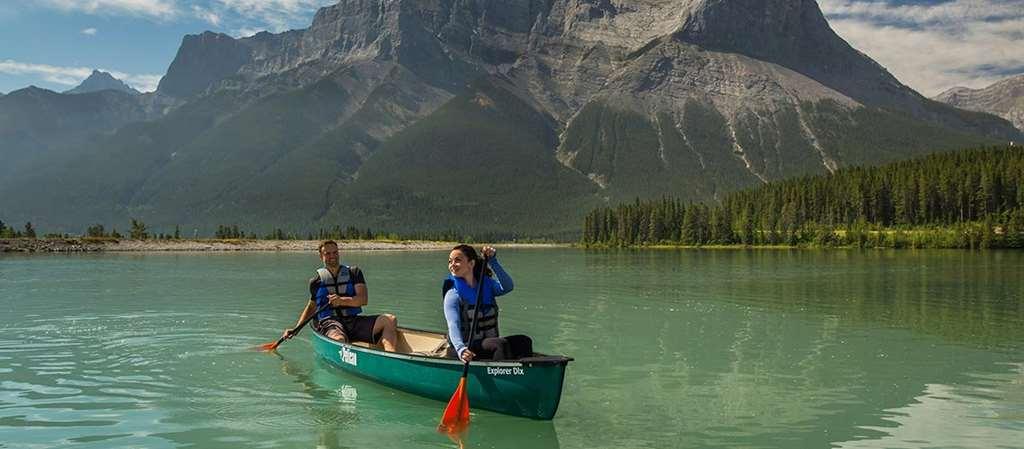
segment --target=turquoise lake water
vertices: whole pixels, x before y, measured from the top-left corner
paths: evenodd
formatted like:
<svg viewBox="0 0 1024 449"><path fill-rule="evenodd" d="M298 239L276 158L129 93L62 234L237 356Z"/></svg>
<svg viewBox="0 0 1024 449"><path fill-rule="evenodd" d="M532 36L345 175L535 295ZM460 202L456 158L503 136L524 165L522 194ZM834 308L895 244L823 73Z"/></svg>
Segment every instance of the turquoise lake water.
<svg viewBox="0 0 1024 449"><path fill-rule="evenodd" d="M466 445L471 448L1021 448L1024 438L1024 253L948 251L601 251L499 248L499 256L517 286L502 302L502 331L532 335L538 351L572 356L560 408L554 420L544 423L477 410ZM310 448L457 447L434 430L445 404L405 394L340 372L313 357L307 331L272 354L250 351L251 346L275 340L294 321L307 299L306 284L318 262L315 253L152 254L0 256L0 448ZM370 294L369 312L394 312L402 325L441 330L440 279L445 274L447 252L350 252L342 252L343 261L364 268Z"/></svg>

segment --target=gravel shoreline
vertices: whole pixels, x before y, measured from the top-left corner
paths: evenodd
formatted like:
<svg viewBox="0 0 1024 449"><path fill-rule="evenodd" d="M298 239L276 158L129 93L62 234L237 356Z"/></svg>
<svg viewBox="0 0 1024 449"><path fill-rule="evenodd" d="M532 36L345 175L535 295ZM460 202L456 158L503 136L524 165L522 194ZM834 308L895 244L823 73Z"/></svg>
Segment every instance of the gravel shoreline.
<svg viewBox="0 0 1024 449"><path fill-rule="evenodd" d="M214 239L200 240L143 240L121 239L59 238L29 239L25 237L16 239L0 239L0 253L68 253L91 252L198 252L221 251L270 251L297 252L316 251L320 240L254 240L236 239L218 240ZM339 241L340 248L344 250L371 250L394 251L417 250L445 250L455 246L455 242L422 241ZM532 244L513 243L499 245L503 247L546 247L567 246L563 244Z"/></svg>

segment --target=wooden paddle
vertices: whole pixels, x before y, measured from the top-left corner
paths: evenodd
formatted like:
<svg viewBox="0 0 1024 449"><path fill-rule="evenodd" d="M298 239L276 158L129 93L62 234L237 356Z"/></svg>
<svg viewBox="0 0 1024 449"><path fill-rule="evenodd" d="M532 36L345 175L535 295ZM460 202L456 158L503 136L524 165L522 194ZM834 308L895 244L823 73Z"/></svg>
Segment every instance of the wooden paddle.
<svg viewBox="0 0 1024 449"><path fill-rule="evenodd" d="M330 303L328 302L322 307L318 309L312 314L300 323L299 326L295 327L290 336L282 336L276 341L256 346L254 349L266 352L274 351L282 343L289 338L298 334L300 330L304 328L308 323L323 311L330 307Z"/></svg>
<svg viewBox="0 0 1024 449"><path fill-rule="evenodd" d="M469 361L465 361L463 372L457 387L445 409L438 427L438 431L450 434L459 434L468 428L470 420L470 408L466 388L469 365ZM484 282L484 276L489 259L485 257L479 272L476 300L467 349L472 346L478 319L482 306L481 302Z"/></svg>

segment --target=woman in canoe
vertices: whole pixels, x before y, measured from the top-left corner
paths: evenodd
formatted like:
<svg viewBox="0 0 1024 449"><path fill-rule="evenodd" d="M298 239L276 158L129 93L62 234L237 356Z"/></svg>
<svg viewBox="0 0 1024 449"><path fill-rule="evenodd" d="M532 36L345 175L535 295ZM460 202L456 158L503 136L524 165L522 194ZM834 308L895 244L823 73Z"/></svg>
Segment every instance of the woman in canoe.
<svg viewBox="0 0 1024 449"><path fill-rule="evenodd" d="M448 266L450 274L443 285L444 312L447 323L449 344L448 356L466 361L478 358L497 360L517 359L532 354L532 340L526 335L499 336L498 325L498 305L495 298L513 291L513 281L496 259L496 250L489 246L482 247L482 252L489 262L489 267L484 274L479 272L484 266L484 261L473 247L465 244L454 247L449 255ZM482 281L481 304L475 334L470 340L471 325L477 304L477 286Z"/></svg>

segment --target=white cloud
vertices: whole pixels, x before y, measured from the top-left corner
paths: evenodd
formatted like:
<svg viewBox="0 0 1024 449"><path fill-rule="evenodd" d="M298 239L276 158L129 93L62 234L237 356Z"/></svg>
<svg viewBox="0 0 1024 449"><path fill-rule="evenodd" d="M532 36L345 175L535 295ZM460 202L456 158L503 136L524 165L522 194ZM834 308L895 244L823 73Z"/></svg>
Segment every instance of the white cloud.
<svg viewBox="0 0 1024 449"><path fill-rule="evenodd" d="M243 27L243 28L236 30L232 33L231 33L234 37L239 38L249 37L254 35L260 32L265 31L264 29L253 28Z"/></svg>
<svg viewBox="0 0 1024 449"><path fill-rule="evenodd" d="M67 86L75 86L79 84L92 73L93 68L85 67L68 67L20 62L9 60L0 60L0 73L15 75L25 75L38 76L46 81ZM122 80L136 89L143 92L149 92L155 90L162 75L142 74L132 74L101 68L97 70L106 71L116 78Z"/></svg>
<svg viewBox="0 0 1024 449"><path fill-rule="evenodd" d="M81 30L81 33L85 35L93 36L97 34L97 29L95 28L88 28Z"/></svg>
<svg viewBox="0 0 1024 449"><path fill-rule="evenodd" d="M163 21L201 20L216 29L221 28L236 30L238 35L254 30L267 30L273 32L282 32L290 29L307 27L314 12L319 8L337 3L337 0L37 0L38 5L66 12L113 16L123 15L148 18Z"/></svg>
<svg viewBox="0 0 1024 449"><path fill-rule="evenodd" d="M951 25L966 21L995 20L1022 16L1023 3L1018 0L956 0L929 5L917 4L893 4L884 0L820 0L820 5L825 15L852 15L879 21L899 21L911 24L939 23Z"/></svg>
<svg viewBox="0 0 1024 449"><path fill-rule="evenodd" d="M221 20L220 16L216 13L210 10L203 7L197 5L193 5L192 9L195 16L215 27L220 25Z"/></svg>
<svg viewBox="0 0 1024 449"><path fill-rule="evenodd" d="M67 12L81 12L98 15L119 15L124 14L159 19L174 19L178 14L178 9L175 0L39 0L43 5Z"/></svg>
<svg viewBox="0 0 1024 449"><path fill-rule="evenodd" d="M214 9L238 16L246 23L240 30L263 28L273 32L285 31L292 28L305 27L309 25L311 13L321 7L335 4L338 0L213 0L215 4Z"/></svg>
<svg viewBox="0 0 1024 449"><path fill-rule="evenodd" d="M156 90L162 75L148 74L126 74L118 72L109 72L115 77L123 81L140 92L152 92Z"/></svg>
<svg viewBox="0 0 1024 449"><path fill-rule="evenodd" d="M28 75L41 76L44 80L61 85L73 86L78 84L92 73L92 69L84 67L64 67L41 64L24 63L11 60L0 60L0 73L4 73L14 75Z"/></svg>
<svg viewBox="0 0 1024 449"><path fill-rule="evenodd" d="M1024 0L959 0L931 5L899 5L877 0L820 0L820 4L834 30L851 44L890 70L898 79L927 96L933 96L953 86L980 88L1012 75L1014 71L1024 72Z"/></svg>

